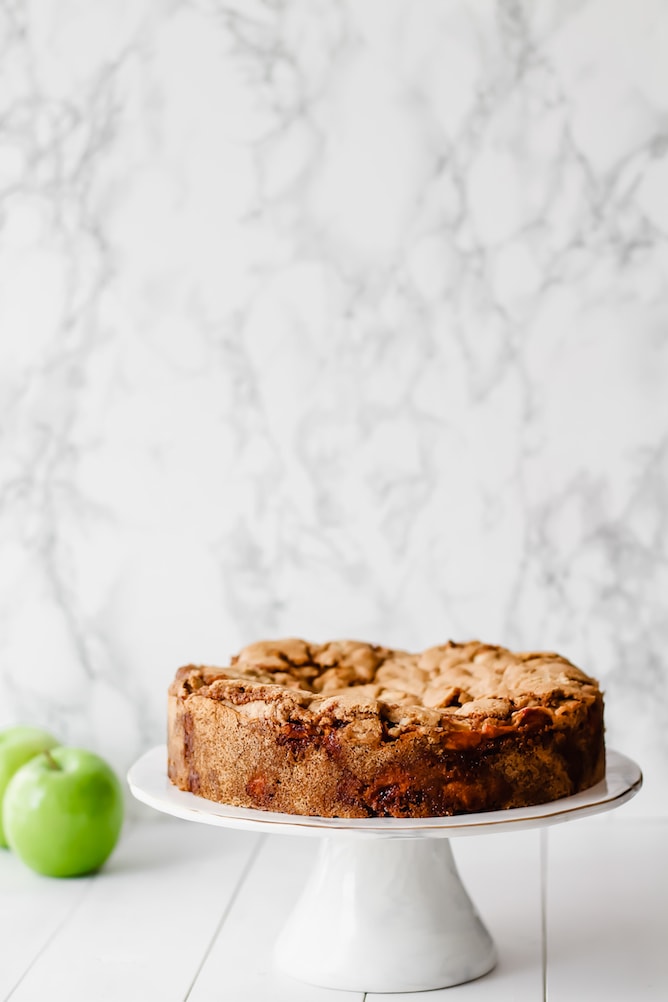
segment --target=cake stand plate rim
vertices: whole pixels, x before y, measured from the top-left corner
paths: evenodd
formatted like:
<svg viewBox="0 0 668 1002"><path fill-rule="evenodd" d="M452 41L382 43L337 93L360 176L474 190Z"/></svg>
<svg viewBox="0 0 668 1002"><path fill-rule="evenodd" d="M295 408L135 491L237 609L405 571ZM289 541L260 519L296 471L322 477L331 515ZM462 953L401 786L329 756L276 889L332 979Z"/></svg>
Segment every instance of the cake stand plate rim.
<svg viewBox="0 0 668 1002"><path fill-rule="evenodd" d="M404 818L327 818L285 814L220 804L179 789L172 785L167 775L167 747L159 744L143 754L128 771L127 780L131 792L137 800L163 813L199 823L264 832L321 836L368 836L388 838L456 837L482 834L505 830L522 830L556 824L612 810L632 798L641 788L643 779L641 769L632 759L612 749L606 752L606 773L604 779L593 787L572 796L544 804L528 807L446 817L412 819Z"/></svg>

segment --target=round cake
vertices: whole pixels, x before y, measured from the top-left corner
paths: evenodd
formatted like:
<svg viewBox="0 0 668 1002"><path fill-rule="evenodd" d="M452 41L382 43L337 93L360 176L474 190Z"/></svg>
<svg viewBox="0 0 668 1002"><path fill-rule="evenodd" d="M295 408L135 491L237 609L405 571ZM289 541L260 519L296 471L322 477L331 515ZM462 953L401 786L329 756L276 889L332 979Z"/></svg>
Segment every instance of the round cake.
<svg viewBox="0 0 668 1002"><path fill-rule="evenodd" d="M587 788L603 778L605 768L603 699L597 682L556 653L518 653L478 642L446 643L415 654L350 640L315 645L300 639L258 642L243 649L226 668L190 665L179 669L169 691L168 776L177 787L221 803L293 814L332 817L431 817L520 807L553 801Z"/></svg>

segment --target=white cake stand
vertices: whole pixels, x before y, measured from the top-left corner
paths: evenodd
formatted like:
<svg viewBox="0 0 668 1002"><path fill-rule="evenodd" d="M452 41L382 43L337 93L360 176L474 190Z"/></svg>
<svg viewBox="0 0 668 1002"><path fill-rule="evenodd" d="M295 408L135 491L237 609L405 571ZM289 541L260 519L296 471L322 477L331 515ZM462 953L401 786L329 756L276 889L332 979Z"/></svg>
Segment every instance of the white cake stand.
<svg viewBox="0 0 668 1002"><path fill-rule="evenodd" d="M215 803L174 788L166 776L167 750L161 745L142 756L127 774L134 797L161 812L200 823L272 833L321 836L322 843L316 865L293 912L277 941L275 955L278 968L296 979L331 988L365 992L406 992L434 989L470 981L490 971L497 960L494 945L460 879L449 843L451 837L542 827L611 810L630 799L640 788L643 776L637 764L619 753L608 750L606 779L583 793L536 807L443 818L415 819L374 818L362 819L333 819L290 815L241 808Z"/></svg>

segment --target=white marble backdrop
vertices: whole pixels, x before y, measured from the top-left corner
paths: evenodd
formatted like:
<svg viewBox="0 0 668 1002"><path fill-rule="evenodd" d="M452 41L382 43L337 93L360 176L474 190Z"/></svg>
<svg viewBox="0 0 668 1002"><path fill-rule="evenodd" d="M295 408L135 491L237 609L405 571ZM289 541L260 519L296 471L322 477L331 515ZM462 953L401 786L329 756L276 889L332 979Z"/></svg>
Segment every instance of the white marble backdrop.
<svg viewBox="0 0 668 1002"><path fill-rule="evenodd" d="M296 633L320 640L343 634L416 648L453 637L559 650L600 678L606 689L609 742L640 760L648 777L637 811L666 813L668 584L668 6L662 0L209 0L0 0L0 725L23 719L49 725L67 741L97 748L121 769L164 734L165 690L177 665L190 661L220 662L245 641Z"/></svg>

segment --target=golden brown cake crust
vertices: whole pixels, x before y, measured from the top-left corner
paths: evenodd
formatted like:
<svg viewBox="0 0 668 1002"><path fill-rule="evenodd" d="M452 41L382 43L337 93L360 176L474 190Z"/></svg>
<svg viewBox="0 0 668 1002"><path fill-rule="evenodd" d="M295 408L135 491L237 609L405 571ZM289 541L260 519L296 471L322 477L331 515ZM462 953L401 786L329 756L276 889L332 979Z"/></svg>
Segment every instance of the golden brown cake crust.
<svg viewBox="0 0 668 1002"><path fill-rule="evenodd" d="M597 682L556 653L518 653L475 641L461 644L451 642L414 654L354 641L338 641L317 645L298 639L259 642L243 649L225 669L190 665L179 669L169 691L168 776L180 788L219 802L296 814L348 817L382 816L423 817L500 809L548 802L589 787L604 775L603 700Z"/></svg>

